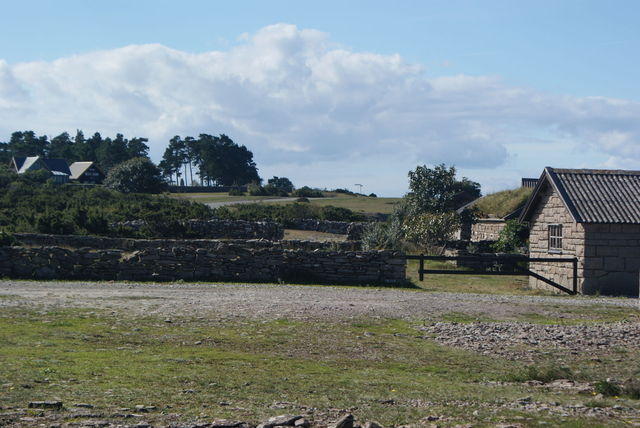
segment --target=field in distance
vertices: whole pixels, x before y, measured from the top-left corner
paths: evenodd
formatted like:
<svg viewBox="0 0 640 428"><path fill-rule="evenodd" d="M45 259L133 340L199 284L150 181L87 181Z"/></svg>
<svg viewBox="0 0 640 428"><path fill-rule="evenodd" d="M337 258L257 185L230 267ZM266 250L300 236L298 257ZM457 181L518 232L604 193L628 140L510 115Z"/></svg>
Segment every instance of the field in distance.
<svg viewBox="0 0 640 428"><path fill-rule="evenodd" d="M310 204L320 206L332 206L350 209L353 211L363 213L376 213L389 214L393 212L395 205L403 198L357 196L332 192L324 192L325 198L309 198ZM235 201L239 203L250 202L268 202L270 199L275 201L271 203L284 204L294 203L297 198L293 197L271 196L229 196L228 193L175 193L170 196L182 199L191 199L203 203L229 203Z"/></svg>

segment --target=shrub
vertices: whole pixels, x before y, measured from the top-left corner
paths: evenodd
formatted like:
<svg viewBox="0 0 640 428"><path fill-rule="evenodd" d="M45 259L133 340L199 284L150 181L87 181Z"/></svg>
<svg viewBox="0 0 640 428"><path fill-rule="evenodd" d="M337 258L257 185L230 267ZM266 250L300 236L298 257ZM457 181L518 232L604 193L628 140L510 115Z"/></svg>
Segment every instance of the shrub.
<svg viewBox="0 0 640 428"><path fill-rule="evenodd" d="M4 231L0 230L0 246L12 246L17 244L18 242L14 235L11 233Z"/></svg>
<svg viewBox="0 0 640 428"><path fill-rule="evenodd" d="M608 379L602 380L595 383L594 388L596 392L603 395L608 397L621 395L623 389L619 385L613 382Z"/></svg>
<svg viewBox="0 0 640 428"><path fill-rule="evenodd" d="M296 190L293 192L293 196L310 198L315 197L315 198L324 197L324 195L321 190L317 189L313 189L307 186L304 186Z"/></svg>
<svg viewBox="0 0 640 428"><path fill-rule="evenodd" d="M445 244L452 239L455 233L460 227L460 217L454 212L446 212L444 213L425 213L412 216L407 218L402 227L403 232L407 239L421 248L428 249Z"/></svg>
<svg viewBox="0 0 640 428"><path fill-rule="evenodd" d="M636 379L629 379L624 383L623 388L623 394L628 397L634 399L640 399L640 380Z"/></svg>
<svg viewBox="0 0 640 428"><path fill-rule="evenodd" d="M228 193L229 196L244 196L245 194L240 187L236 186L232 186Z"/></svg>
<svg viewBox="0 0 640 428"><path fill-rule="evenodd" d="M506 253L517 252L518 249L526 246L526 241L528 238L529 231L527 227L516 220L508 220L504 228L500 231L498 240L493 245L494 251Z"/></svg>
<svg viewBox="0 0 640 428"><path fill-rule="evenodd" d="M168 188L166 184L163 180L160 169L147 158L134 158L117 165L110 170L104 182L105 186L114 190L126 193L160 193Z"/></svg>
<svg viewBox="0 0 640 428"><path fill-rule="evenodd" d="M277 187L271 184L268 184L263 188L266 195L273 196L280 196L284 197L288 196L289 193L283 189Z"/></svg>
<svg viewBox="0 0 640 428"><path fill-rule="evenodd" d="M293 184L288 178L284 177L280 177L274 176L273 178L269 179L266 186L271 188L280 195L285 196L292 192L293 192L294 188Z"/></svg>
<svg viewBox="0 0 640 428"><path fill-rule="evenodd" d="M367 196L374 198L377 198L377 195L375 193L371 193Z"/></svg>
<svg viewBox="0 0 640 428"><path fill-rule="evenodd" d="M249 195L254 196L263 196L267 195L267 194L264 188L259 183L253 182L248 185L247 188Z"/></svg>
<svg viewBox="0 0 640 428"><path fill-rule="evenodd" d="M532 380L547 383L560 379L574 379L574 375L570 369L566 367L546 366L543 367L532 365L518 373L514 374L509 377L509 380L517 382L526 382Z"/></svg>
<svg viewBox="0 0 640 428"><path fill-rule="evenodd" d="M304 197L299 197L301 198L297 198L295 202L302 203L310 203L310 200L308 198Z"/></svg>
<svg viewBox="0 0 640 428"><path fill-rule="evenodd" d="M405 250L401 223L396 216L392 216L390 220L386 223L378 222L371 222L365 225L361 238L363 250L367 250L388 249L400 251Z"/></svg>

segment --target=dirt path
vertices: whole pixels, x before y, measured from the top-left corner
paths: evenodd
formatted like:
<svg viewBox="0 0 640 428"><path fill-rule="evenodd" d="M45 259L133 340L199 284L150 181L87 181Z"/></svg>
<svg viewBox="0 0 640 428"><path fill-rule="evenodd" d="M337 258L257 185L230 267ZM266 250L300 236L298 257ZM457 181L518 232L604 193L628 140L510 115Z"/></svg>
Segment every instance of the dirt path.
<svg viewBox="0 0 640 428"><path fill-rule="evenodd" d="M47 282L3 280L0 284L0 307L17 306L74 307L99 308L128 311L134 314L160 314L164 316L202 316L243 317L273 319L282 317L304 319L345 319L364 316L388 318L422 319L429 320L445 314L462 314L485 317L496 320L513 319L530 314L553 317L565 317L569 311L574 317L580 307L604 309L637 308L637 299L548 296L518 296L423 292L419 290L317 286L299 286L256 284L201 284L173 283L169 284L96 282L69 282L55 281Z"/></svg>

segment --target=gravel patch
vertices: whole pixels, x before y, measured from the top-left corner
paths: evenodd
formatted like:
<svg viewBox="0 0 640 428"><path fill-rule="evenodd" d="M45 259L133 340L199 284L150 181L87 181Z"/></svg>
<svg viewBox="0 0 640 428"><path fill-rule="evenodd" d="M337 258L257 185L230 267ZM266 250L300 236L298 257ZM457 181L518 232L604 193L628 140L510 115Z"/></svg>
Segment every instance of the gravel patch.
<svg viewBox="0 0 640 428"><path fill-rule="evenodd" d="M425 338L432 339L440 344L470 350L487 355L494 355L513 360L533 360L533 356L540 353L558 351L574 355L588 353L599 355L604 351L609 351L613 348L623 348L627 349L640 347L640 323L625 322L571 325L545 325L517 322L495 322L449 323L440 322L419 328L426 334Z"/></svg>
<svg viewBox="0 0 640 428"><path fill-rule="evenodd" d="M156 314L178 316L203 316L214 314L230 317L245 317L263 319L274 319L284 317L295 319L345 319L365 316L370 317L416 319L430 320L447 313L460 313L497 320L508 319L532 313L552 317L562 317L567 309L579 307L620 308L637 308L637 299L601 298L578 296L517 296L459 293L424 292L419 290L383 288L316 286L300 286L257 284L134 283L104 282L26 281L1 280L0 285L0 307L19 306L72 307L103 308L128 311L134 314Z"/></svg>

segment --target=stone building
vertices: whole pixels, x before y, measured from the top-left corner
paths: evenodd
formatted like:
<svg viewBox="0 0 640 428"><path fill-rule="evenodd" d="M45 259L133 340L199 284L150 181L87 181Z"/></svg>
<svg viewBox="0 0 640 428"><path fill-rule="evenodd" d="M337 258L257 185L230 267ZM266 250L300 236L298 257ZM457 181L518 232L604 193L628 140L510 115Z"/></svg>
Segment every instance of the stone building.
<svg viewBox="0 0 640 428"><path fill-rule="evenodd" d="M556 257L561 258L574 257L578 258L578 291L587 294L595 293L637 295L639 286L640 252L640 171L573 169L559 169L547 167L543 172L532 194L526 204L519 218L521 222L528 222L530 227L530 257ZM571 289L573 272L571 263L530 263L530 269ZM530 277L531 287L550 289L549 285Z"/></svg>

